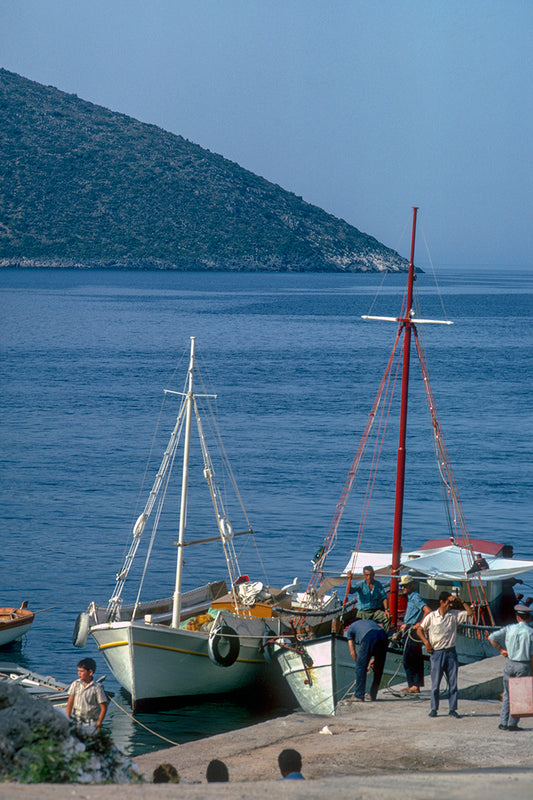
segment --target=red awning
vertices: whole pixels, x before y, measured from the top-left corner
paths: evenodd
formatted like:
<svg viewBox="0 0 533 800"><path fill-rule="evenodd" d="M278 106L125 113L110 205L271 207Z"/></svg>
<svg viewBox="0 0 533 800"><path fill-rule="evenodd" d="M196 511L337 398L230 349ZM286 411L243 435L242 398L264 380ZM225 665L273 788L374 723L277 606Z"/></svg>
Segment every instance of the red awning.
<svg viewBox="0 0 533 800"><path fill-rule="evenodd" d="M476 539L471 539L467 542L457 539L454 543L460 546L471 546L474 552L478 552L495 556L500 555L505 545L486 540ZM452 543L449 538L445 539L440 539L430 540L424 543L418 550L429 550L448 546Z"/></svg>

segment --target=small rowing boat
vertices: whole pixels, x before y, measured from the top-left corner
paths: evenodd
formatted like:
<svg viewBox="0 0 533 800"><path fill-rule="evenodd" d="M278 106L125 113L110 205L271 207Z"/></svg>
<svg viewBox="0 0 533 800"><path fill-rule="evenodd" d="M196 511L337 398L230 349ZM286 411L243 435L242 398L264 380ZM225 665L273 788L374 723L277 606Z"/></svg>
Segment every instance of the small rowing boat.
<svg viewBox="0 0 533 800"><path fill-rule="evenodd" d="M24 601L19 608L7 607L0 607L0 647L11 643L20 640L22 636L28 632L33 622L35 614L27 608L27 601Z"/></svg>

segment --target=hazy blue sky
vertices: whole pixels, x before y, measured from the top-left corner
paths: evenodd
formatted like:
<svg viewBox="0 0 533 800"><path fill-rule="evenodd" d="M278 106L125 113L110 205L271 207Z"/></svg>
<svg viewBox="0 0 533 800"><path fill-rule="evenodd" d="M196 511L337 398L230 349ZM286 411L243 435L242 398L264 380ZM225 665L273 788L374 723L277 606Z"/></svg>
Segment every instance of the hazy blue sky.
<svg viewBox="0 0 533 800"><path fill-rule="evenodd" d="M408 255L408 228L412 205L420 205L421 239L416 262L427 264L424 237L435 265L532 265L533 114L533 0L0 0L0 66L183 136L292 191Z"/></svg>

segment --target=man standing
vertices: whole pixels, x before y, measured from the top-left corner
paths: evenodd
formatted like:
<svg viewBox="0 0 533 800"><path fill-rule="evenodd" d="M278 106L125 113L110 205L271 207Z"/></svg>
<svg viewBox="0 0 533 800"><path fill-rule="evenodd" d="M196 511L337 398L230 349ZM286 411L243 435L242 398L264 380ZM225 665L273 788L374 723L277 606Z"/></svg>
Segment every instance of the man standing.
<svg viewBox="0 0 533 800"><path fill-rule="evenodd" d="M437 717L439 705L439 691L443 673L447 677L449 692L449 715L458 719L457 709L458 689L457 691L458 661L455 646L458 625L466 623L469 617L473 617L474 612L469 604L446 591L442 591L439 596L439 608L429 614L420 622L416 624L415 629L430 655L431 673L431 709L429 713L429 717ZM452 605L456 600L463 605L464 611L452 610Z"/></svg>
<svg viewBox="0 0 533 800"><path fill-rule="evenodd" d="M356 673L355 700L360 702L364 701L366 680L369 663L373 658L373 681L370 691L371 700L375 701L383 673L386 657L388 640L385 631L374 620L366 619L357 619L346 630L351 657L356 663ZM359 653L356 652L356 645L359 645Z"/></svg>
<svg viewBox="0 0 533 800"><path fill-rule="evenodd" d="M509 625L491 635L489 642L506 658L503 675L503 681L504 689L499 728L501 730L517 731L524 730L518 727L519 717L514 717L510 714L509 691L509 678L529 676L533 674L533 630L530 626L532 615L528 606L519 604L514 606L516 618L516 624Z"/></svg>
<svg viewBox="0 0 533 800"><path fill-rule="evenodd" d="M403 575L400 581L400 587L407 599L407 605L404 617L404 622L399 628L407 637L404 649L403 661L408 687L402 691L406 693L420 694L420 687L424 685L424 663L422 649L422 645L414 626L430 613L431 609L424 601L419 593L415 589L413 579L408 575Z"/></svg>
<svg viewBox="0 0 533 800"><path fill-rule="evenodd" d="M355 585L350 591L350 593L356 593L359 599L358 606L358 615L360 619L371 619L382 625L387 632L390 628L391 614L389 610L387 593L381 583L375 580L375 574L373 566L365 566L363 569L364 580Z"/></svg>

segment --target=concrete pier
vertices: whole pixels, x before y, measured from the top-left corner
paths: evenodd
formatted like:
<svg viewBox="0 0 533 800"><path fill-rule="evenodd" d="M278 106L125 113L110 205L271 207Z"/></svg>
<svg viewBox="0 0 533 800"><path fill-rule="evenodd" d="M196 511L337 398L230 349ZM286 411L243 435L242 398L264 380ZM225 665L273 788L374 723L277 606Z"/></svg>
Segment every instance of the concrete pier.
<svg viewBox="0 0 533 800"><path fill-rule="evenodd" d="M429 682L419 695L402 695L398 686L380 691L377 703L344 701L333 718L298 712L233 732L143 755L134 760L149 782L154 768L162 763L173 763L182 778L181 784L147 784L136 786L29 786L0 784L0 800L24 800L77 798L86 800L147 799L222 797L251 800L263 800L277 793L290 798L357 798L361 800L376 800L400 793L412 800L482 798L488 800L509 796L516 800L529 800L533 795L533 718L522 720L523 733L498 730L502 684L503 658L497 657L459 668L459 719L449 718L447 700L442 698L438 718L429 718ZM304 781L279 781L277 755L288 746L302 753ZM230 784L205 784L205 769L211 758L219 758L228 765Z"/></svg>

